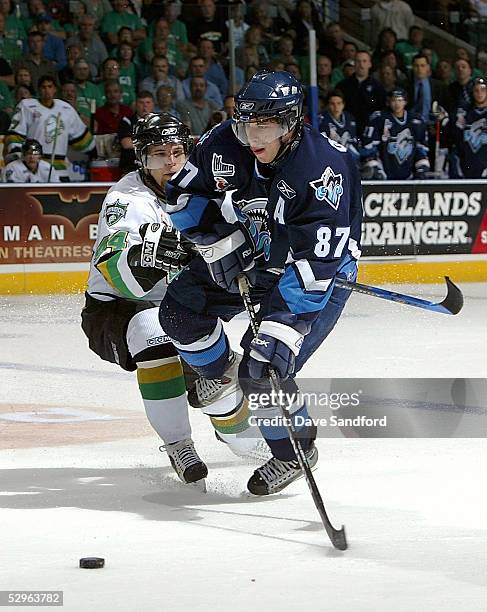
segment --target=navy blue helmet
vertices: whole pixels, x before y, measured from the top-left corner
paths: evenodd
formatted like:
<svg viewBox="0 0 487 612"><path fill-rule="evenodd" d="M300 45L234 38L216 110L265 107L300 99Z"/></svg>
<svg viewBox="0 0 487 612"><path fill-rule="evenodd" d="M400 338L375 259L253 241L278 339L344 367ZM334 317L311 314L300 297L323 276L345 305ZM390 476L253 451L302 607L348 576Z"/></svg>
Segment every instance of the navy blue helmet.
<svg viewBox="0 0 487 612"><path fill-rule="evenodd" d="M270 131L266 128L267 134L261 142L264 143L281 137L296 128L295 136L299 135L303 122L303 89L301 84L291 73L284 71L271 72L266 70L262 70L253 75L237 94L235 101L235 109L232 126L235 134L241 143L247 146L251 145L247 128L250 122L263 126L272 122L276 127Z"/></svg>

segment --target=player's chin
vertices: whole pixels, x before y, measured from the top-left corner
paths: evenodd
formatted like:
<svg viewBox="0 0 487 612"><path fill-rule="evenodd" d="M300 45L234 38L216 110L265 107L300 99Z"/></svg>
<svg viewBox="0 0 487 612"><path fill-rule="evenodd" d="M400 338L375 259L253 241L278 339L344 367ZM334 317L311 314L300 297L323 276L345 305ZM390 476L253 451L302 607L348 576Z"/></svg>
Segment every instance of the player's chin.
<svg viewBox="0 0 487 612"><path fill-rule="evenodd" d="M267 159L268 155L265 147L257 148L259 147L251 147L251 150L255 157L260 161L264 163L268 162L269 160Z"/></svg>

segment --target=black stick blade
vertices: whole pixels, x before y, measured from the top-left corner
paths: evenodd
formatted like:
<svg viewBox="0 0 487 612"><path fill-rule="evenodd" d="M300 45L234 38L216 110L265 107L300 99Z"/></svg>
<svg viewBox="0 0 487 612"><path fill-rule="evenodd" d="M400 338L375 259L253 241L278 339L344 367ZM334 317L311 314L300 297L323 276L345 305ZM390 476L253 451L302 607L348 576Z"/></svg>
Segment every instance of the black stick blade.
<svg viewBox="0 0 487 612"><path fill-rule="evenodd" d="M439 305L450 313L454 315L459 313L462 309L464 304L464 298L460 288L453 283L447 275L445 279L447 286L447 294L445 298Z"/></svg>

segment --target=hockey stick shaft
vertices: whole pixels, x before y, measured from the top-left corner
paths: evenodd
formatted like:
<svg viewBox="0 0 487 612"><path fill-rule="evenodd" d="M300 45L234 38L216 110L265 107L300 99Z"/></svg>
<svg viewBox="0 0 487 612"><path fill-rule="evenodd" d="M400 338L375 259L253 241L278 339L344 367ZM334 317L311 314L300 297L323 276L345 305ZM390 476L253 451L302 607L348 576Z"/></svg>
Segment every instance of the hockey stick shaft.
<svg viewBox="0 0 487 612"><path fill-rule="evenodd" d="M447 277L445 277L447 288L447 295L443 301L438 303L380 288L354 282L336 277L335 284L338 287L351 290L360 293L410 306L444 314L453 315L458 314L462 308L464 303L462 291Z"/></svg>
<svg viewBox="0 0 487 612"><path fill-rule="evenodd" d="M317 509L325 529L333 546L341 551L346 550L348 546L346 538L344 526L339 530L334 528L327 514L325 506L307 459L306 454L302 446L290 414L286 407L280 401L278 403L289 437L293 449L303 473L315 505ZM249 317L252 331L255 337L258 333L258 325L255 310L250 297L248 278L244 275L240 275L238 279L240 293L247 313ZM279 378L274 369L269 368L269 376L272 390L277 398L281 397L281 387Z"/></svg>
<svg viewBox="0 0 487 612"><path fill-rule="evenodd" d="M49 171L48 178L48 182L50 182L55 157L55 153L57 144L57 140L58 136L59 126L61 118L61 113L59 112L56 117L55 131L52 151L51 154L50 166Z"/></svg>

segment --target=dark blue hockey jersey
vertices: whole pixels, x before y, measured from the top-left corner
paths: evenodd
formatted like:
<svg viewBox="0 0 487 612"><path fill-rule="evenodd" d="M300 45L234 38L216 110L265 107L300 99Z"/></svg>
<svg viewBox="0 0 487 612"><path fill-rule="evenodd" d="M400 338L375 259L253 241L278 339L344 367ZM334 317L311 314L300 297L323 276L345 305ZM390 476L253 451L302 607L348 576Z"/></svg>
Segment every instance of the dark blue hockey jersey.
<svg viewBox="0 0 487 612"><path fill-rule="evenodd" d="M379 111L371 115L368 125L364 131L362 142L363 147L361 153L366 163L373 160L381 164L387 178L393 180L403 180L412 178L416 174L429 170L426 124L418 114L405 111L402 119L398 119L389 111Z"/></svg>
<svg viewBox="0 0 487 612"><path fill-rule="evenodd" d="M227 121L207 133L194 149L184 167L167 185L168 212L175 227L195 243L202 234L217 234L222 237L233 233L236 226L230 222L236 219L245 220L246 214L257 223L258 235L254 239L259 250L256 262L259 271L283 273L273 290L269 312L280 313L279 320L293 326L298 320L313 321L328 301L337 267L347 257L359 258L362 215L362 200L360 179L353 160L342 146L329 140L318 132L305 127L300 140L294 142L291 150L266 179L250 150L239 143L232 130L231 122ZM231 191L233 218L225 211Z"/></svg>
<svg viewBox="0 0 487 612"><path fill-rule="evenodd" d="M453 138L455 147L455 151L458 156L460 164L460 171L459 175L468 178L476 178L487 177L487 108L476 108L470 107L457 109L453 127Z"/></svg>
<svg viewBox="0 0 487 612"><path fill-rule="evenodd" d="M328 112L323 113L319 126L319 131L324 134L329 138L343 145L357 162L360 158L356 122L351 114L344 110L339 120L336 119Z"/></svg>

